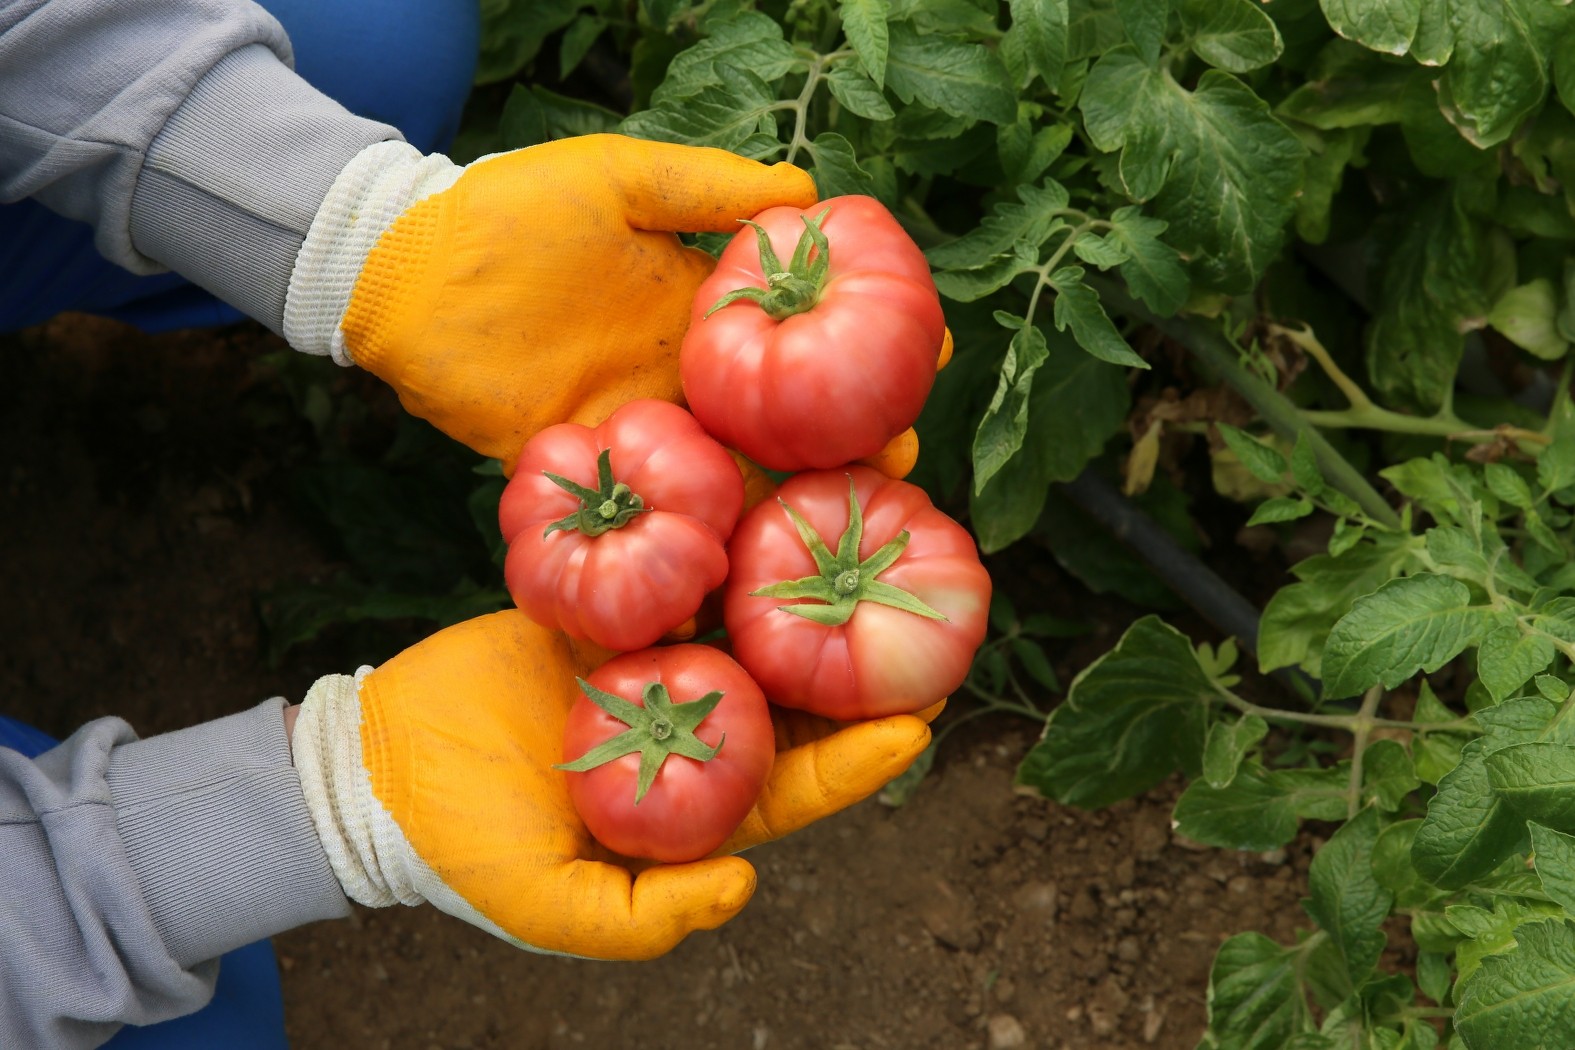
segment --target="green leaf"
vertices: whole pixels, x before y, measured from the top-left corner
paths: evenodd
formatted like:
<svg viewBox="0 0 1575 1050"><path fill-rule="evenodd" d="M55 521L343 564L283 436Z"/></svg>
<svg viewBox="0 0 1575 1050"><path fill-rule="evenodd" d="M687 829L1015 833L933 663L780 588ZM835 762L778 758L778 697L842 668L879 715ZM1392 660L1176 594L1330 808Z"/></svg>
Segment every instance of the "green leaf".
<svg viewBox="0 0 1575 1050"><path fill-rule="evenodd" d="M1534 696L1522 697L1476 712L1474 718L1481 726L1486 749L1492 751L1515 744L1541 739L1546 739L1561 743L1575 743L1575 738L1569 738L1568 731L1561 731L1564 723L1552 721L1558 710L1556 701Z"/></svg>
<svg viewBox="0 0 1575 1050"><path fill-rule="evenodd" d="M1287 462L1280 452L1265 440L1261 440L1230 424L1219 422L1215 424L1226 444L1252 475L1260 481L1271 484L1278 484L1289 469Z"/></svg>
<svg viewBox="0 0 1575 1050"><path fill-rule="evenodd" d="M1217 721L1208 729L1203 758L1203 774L1206 781L1215 788L1227 787L1235 777L1246 754L1268 734L1268 724L1257 715L1250 714L1238 719Z"/></svg>
<svg viewBox="0 0 1575 1050"><path fill-rule="evenodd" d="M1465 584L1445 576L1423 573L1389 582L1373 594L1358 600L1332 629L1322 661L1325 698L1349 697L1377 684L1393 688L1420 671L1430 673L1478 642L1490 623L1491 610L1471 604L1471 593Z"/></svg>
<svg viewBox="0 0 1575 1050"><path fill-rule="evenodd" d="M1052 88L1059 84L1066 59L1068 23L1069 19L1068 0L1010 0L1012 27L1022 32L1028 58L1033 67Z"/></svg>
<svg viewBox="0 0 1575 1050"><path fill-rule="evenodd" d="M1326 496L1327 484L1319 467L1316 456L1304 433L1298 433L1289 461L1291 474L1299 487L1312 496Z"/></svg>
<svg viewBox="0 0 1575 1050"><path fill-rule="evenodd" d="M1000 57L986 47L941 36L925 36L908 23L891 24L886 83L904 103L917 102L959 116L968 116L998 124L1014 122L1017 114L1016 93Z"/></svg>
<svg viewBox="0 0 1575 1050"><path fill-rule="evenodd" d="M998 386L975 435L972 455L975 476L974 491L980 493L1006 462L1019 452L1027 431L1034 374L1049 356L1049 350L1044 334L1037 326L1024 326L1014 334L1001 368Z"/></svg>
<svg viewBox="0 0 1575 1050"><path fill-rule="evenodd" d="M1454 39L1448 24L1449 0L1421 0L1421 5L1417 31L1411 46L1412 57L1424 66L1442 66L1450 60L1454 46Z"/></svg>
<svg viewBox="0 0 1575 1050"><path fill-rule="evenodd" d="M889 45L887 20L890 14L889 0L837 0L845 36L878 90L884 85Z"/></svg>
<svg viewBox="0 0 1575 1050"><path fill-rule="evenodd" d="M1360 987L1371 974L1387 942L1381 927L1393 903L1393 895L1378 883L1373 874L1373 849L1379 834L1378 811L1368 808L1344 824L1315 855L1308 873L1310 895L1303 907L1330 939L1344 964L1345 976L1352 990Z"/></svg>
<svg viewBox="0 0 1575 1050"><path fill-rule="evenodd" d="M1369 327L1367 340L1369 373L1376 390L1385 396L1429 411L1438 406L1454 382L1464 346L1463 332L1480 324L1487 308L1480 281L1481 249L1477 227L1447 192L1437 194L1406 215L1399 233L1384 237L1394 248L1384 268L1376 316Z"/></svg>
<svg viewBox="0 0 1575 1050"><path fill-rule="evenodd" d="M1535 870L1543 890L1568 913L1575 914L1575 836L1551 829L1532 821L1528 824L1535 861Z"/></svg>
<svg viewBox="0 0 1575 1050"><path fill-rule="evenodd" d="M843 195L873 195L873 181L869 173L859 165L852 145L844 137L833 132L822 132L813 139L810 150L815 161L812 173L822 200Z"/></svg>
<svg viewBox="0 0 1575 1050"><path fill-rule="evenodd" d="M1393 895L1395 906L1401 908L1414 908L1436 897L1439 892L1423 880L1416 871L1411 860L1412 842L1422 821L1418 818L1396 822L1381 830L1373 846L1371 864L1373 876L1377 883Z"/></svg>
<svg viewBox="0 0 1575 1050"><path fill-rule="evenodd" d="M1211 969L1207 995L1208 1027L1203 1046L1225 1050L1289 1050L1298 1034L1307 1031L1312 1024L1300 979L1302 954L1296 950L1288 950L1261 934L1248 932L1231 937L1221 945Z"/></svg>
<svg viewBox="0 0 1575 1050"><path fill-rule="evenodd" d="M1457 988L1462 989L1479 970L1483 960L1490 956L1508 953L1516 947L1516 930L1523 923L1545 918L1562 916L1562 910L1558 905L1538 900L1523 900L1502 894L1491 899L1491 909L1471 904L1454 904L1444 907L1445 919L1468 938L1455 947ZM1522 892L1535 892L1534 875L1532 885L1519 887Z"/></svg>
<svg viewBox="0 0 1575 1050"><path fill-rule="evenodd" d="M1328 237L1335 196L1340 189L1346 169L1359 159L1362 143L1367 137L1364 132L1340 129L1321 133L1308 133L1300 137L1309 148L1303 190L1296 202L1296 228L1299 235L1310 244L1322 244Z"/></svg>
<svg viewBox="0 0 1575 1050"><path fill-rule="evenodd" d="M1379 471L1380 476L1395 486L1402 494L1415 501L1421 509L1425 510L1446 524L1466 521L1469 514L1468 508L1462 504L1459 493L1471 482L1469 468L1461 464L1453 464L1440 454L1436 453L1430 457L1413 459Z"/></svg>
<svg viewBox="0 0 1575 1050"><path fill-rule="evenodd" d="M1418 77L1414 66L1387 62L1372 53L1349 47L1330 46L1323 51L1309 78L1281 101L1275 110L1276 114L1325 131L1361 128L1397 123L1403 118L1403 92Z"/></svg>
<svg viewBox="0 0 1575 1050"><path fill-rule="evenodd" d="M842 106L855 115L869 120L878 121L891 120L895 114L882 92L866 74L847 64L833 65L826 77L827 83L833 95Z"/></svg>
<svg viewBox="0 0 1575 1050"><path fill-rule="evenodd" d="M1103 270L1107 270L1125 261L1128 257L1126 248L1117 238L1085 233L1076 238L1072 244L1073 252L1084 262Z"/></svg>
<svg viewBox="0 0 1575 1050"><path fill-rule="evenodd" d="M1324 653L1331 628L1351 609L1356 600L1377 590L1380 586L1411 568L1416 560L1415 540L1388 532L1374 536L1338 555L1314 555L1292 567L1291 572L1301 581L1280 588L1269 601L1260 620L1258 662L1263 672L1299 664L1313 676L1321 676Z"/></svg>
<svg viewBox="0 0 1575 1050"><path fill-rule="evenodd" d="M1463 137L1482 150L1503 142L1540 103L1547 88L1546 62L1535 43L1531 27L1517 3L1500 0L1450 0L1448 23L1453 36L1453 57L1438 84L1439 105Z"/></svg>
<svg viewBox="0 0 1575 1050"><path fill-rule="evenodd" d="M1382 811L1393 812L1402 808L1409 794L1420 787L1411 756L1401 744L1393 740L1379 740L1370 744L1364 753L1363 778L1363 799L1374 802Z"/></svg>
<svg viewBox="0 0 1575 1050"><path fill-rule="evenodd" d="M1552 420L1552 441L1537 458L1537 483L1548 492L1556 492L1575 484L1575 407L1568 399L1560 402Z"/></svg>
<svg viewBox="0 0 1575 1050"><path fill-rule="evenodd" d="M1246 523L1249 527L1264 524L1271 524L1297 520L1311 514L1315 509L1313 503L1305 497L1277 497L1270 499L1259 505Z"/></svg>
<svg viewBox="0 0 1575 1050"><path fill-rule="evenodd" d="M1051 332L1047 337L1049 355L1033 385L1029 403L1027 429L1021 449L980 492L971 494L971 523L985 552L1000 550L1025 535L1039 518L1052 482L1073 480L1104 447L1107 440L1122 426L1130 399L1124 371L1111 367L1083 352L1068 336Z"/></svg>
<svg viewBox="0 0 1575 1050"><path fill-rule="evenodd" d="M755 73L723 65L716 70L717 83L705 86L692 96L669 99L649 109L634 113L623 121L620 130L625 134L641 138L733 150L742 146L766 124L774 128L772 108L777 101L774 94Z"/></svg>
<svg viewBox="0 0 1575 1050"><path fill-rule="evenodd" d="M1435 784L1459 763L1462 748L1472 734L1463 727L1460 731L1425 731L1412 741L1413 759L1417 776L1426 783ZM1415 723L1443 723L1455 719L1455 714L1439 701L1427 680L1423 679L1419 687L1417 703L1412 718Z"/></svg>
<svg viewBox="0 0 1575 1050"><path fill-rule="evenodd" d="M581 13L564 33L560 43L560 79L567 79L608 25L606 19L587 13Z"/></svg>
<svg viewBox="0 0 1575 1050"><path fill-rule="evenodd" d="M1003 288L1019 275L1036 269L1038 265L1037 250L1021 241L1012 254L1000 256L981 266L965 269L941 270L933 275L938 291L944 296L959 302L974 302Z"/></svg>
<svg viewBox="0 0 1575 1050"><path fill-rule="evenodd" d="M1299 816L1325 820L1344 818L1347 807L1345 768L1266 770L1255 761L1245 761L1228 787L1216 788L1203 779L1190 782L1173 811L1173 822L1181 835L1209 845L1247 851L1263 851L1287 844L1296 836Z"/></svg>
<svg viewBox="0 0 1575 1050"><path fill-rule="evenodd" d="M1138 207L1128 206L1116 210L1110 217L1112 228L1108 236L1124 246L1128 258L1120 264L1119 272L1134 294L1159 315L1167 316L1179 310L1189 294L1190 283L1178 252L1157 238L1166 230L1166 222L1143 215Z"/></svg>
<svg viewBox="0 0 1575 1050"><path fill-rule="evenodd" d="M1065 700L1052 713L1041 740L1030 750L1017 771L1016 782L1062 803L1096 809L1139 794L1165 779L1177 766L1196 771L1202 759L1208 710L1215 693L1214 685L1198 663L1189 640L1155 616L1138 620L1112 649L1082 671L1071 684Z"/></svg>
<svg viewBox="0 0 1575 1050"><path fill-rule="evenodd" d="M1037 250L1057 228L1065 228L1059 217L1068 204L1068 192L1052 179L1039 186L1022 186L1017 189L1018 201L997 202L978 226L959 238L928 250L926 255L932 266L944 270L972 269L987 266L999 258L1013 256L1017 245L1025 244L1032 248L1033 265L1037 265Z"/></svg>
<svg viewBox="0 0 1575 1050"><path fill-rule="evenodd" d="M1411 857L1418 872L1432 883L1449 890L1464 887L1489 873L1507 859L1525 839L1525 821L1513 813L1494 793L1488 777L1484 742L1479 739L1465 745L1458 766L1439 781L1437 794L1429 801L1427 817L1416 833Z"/></svg>
<svg viewBox="0 0 1575 1050"><path fill-rule="evenodd" d="M1373 50L1395 55L1406 55L1417 32L1421 16L1422 0L1321 0L1320 5L1329 24L1339 35Z"/></svg>
<svg viewBox="0 0 1575 1050"><path fill-rule="evenodd" d="M1477 655L1479 676L1496 703L1512 695L1528 680L1548 667L1556 655L1553 643L1543 635L1523 633L1517 626L1511 624L1492 630L1481 640Z"/></svg>
<svg viewBox="0 0 1575 1050"><path fill-rule="evenodd" d="M765 84L778 80L800 63L791 45L785 40L781 26L773 19L759 12L746 11L734 15L724 22L708 22L709 36L681 52L672 59L661 83L651 95L653 108L702 93L702 89L728 86L721 73L726 67L748 72Z"/></svg>
<svg viewBox="0 0 1575 1050"><path fill-rule="evenodd" d="M1073 130L1069 123L1060 123L1048 126L1038 126L1034 119L1020 107L1019 119L1014 123L997 127L997 148L1008 184L1030 183L1042 177L1044 173L1063 153L1072 140Z"/></svg>
<svg viewBox="0 0 1575 1050"><path fill-rule="evenodd" d="M1514 467L1504 463L1491 462L1484 465L1484 480L1495 496L1504 502L1521 509L1530 509L1533 504L1533 497L1528 483Z"/></svg>
<svg viewBox="0 0 1575 1050"><path fill-rule="evenodd" d="M480 52L475 80L482 84L505 80L514 75L535 57L547 37L572 22L582 5L581 0L532 0L528 2L485 4L482 8L483 21Z"/></svg>
<svg viewBox="0 0 1575 1050"><path fill-rule="evenodd" d="M1034 681L1048 690L1059 692L1060 688L1059 680L1048 658L1040 644L1030 639L1020 637L1012 640L1011 645L1012 653Z"/></svg>
<svg viewBox="0 0 1575 1050"><path fill-rule="evenodd" d="M1534 356L1546 360L1556 360L1564 356L1570 346L1558 329L1556 318L1559 307L1553 283L1549 278L1538 278L1530 282L1509 289L1494 303L1487 316L1487 322L1512 342Z"/></svg>
<svg viewBox="0 0 1575 1050"><path fill-rule="evenodd" d="M1069 326L1078 344L1096 358L1116 365L1146 369L1151 367L1131 349L1110 320L1099 300L1098 295L1082 281L1084 270L1080 267L1064 267L1051 274L1048 282L1056 291L1053 315L1057 329L1063 331Z"/></svg>
<svg viewBox="0 0 1575 1050"><path fill-rule="evenodd" d="M1568 1044L1570 1032L1575 1030L1575 926L1567 920L1545 920L1523 924L1514 930L1515 950L1483 959L1479 969L1459 990L1454 1023L1468 1046L1504 1050L1539 1050Z"/></svg>
<svg viewBox="0 0 1575 1050"><path fill-rule="evenodd" d="M1162 71L1152 69L1126 47L1102 56L1090 72L1079 101L1088 134L1101 151L1121 151L1117 173L1128 195L1138 201L1153 199L1153 215L1169 224L1167 241L1193 260L1194 271L1204 285L1224 291L1247 291L1277 253L1300 186L1305 151L1294 135L1274 118L1251 89L1228 74L1213 69L1204 74L1194 91L1187 91Z"/></svg>
<svg viewBox="0 0 1575 1050"><path fill-rule="evenodd" d="M1561 831L1575 831L1575 746L1545 740L1513 744L1490 752L1485 756L1489 781L1497 797L1502 800L1519 816Z"/></svg>
<svg viewBox="0 0 1575 1050"><path fill-rule="evenodd" d="M1235 73L1249 72L1275 61L1283 51L1283 43L1273 20L1253 0L1178 0L1177 6L1193 52L1211 65Z"/></svg>
<svg viewBox="0 0 1575 1050"><path fill-rule="evenodd" d="M1168 20L1171 8L1171 0L1115 0L1115 7L1126 36L1144 62L1152 66L1157 64L1166 34Z"/></svg>

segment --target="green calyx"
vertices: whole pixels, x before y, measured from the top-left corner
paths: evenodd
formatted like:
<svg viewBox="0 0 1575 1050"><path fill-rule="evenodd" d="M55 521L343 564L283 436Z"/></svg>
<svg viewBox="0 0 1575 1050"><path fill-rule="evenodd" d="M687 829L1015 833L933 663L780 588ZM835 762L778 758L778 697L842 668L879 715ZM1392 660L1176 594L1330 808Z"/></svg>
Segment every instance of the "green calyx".
<svg viewBox="0 0 1575 1050"><path fill-rule="evenodd" d="M559 475L543 471L544 475L552 482L580 499L580 509L549 525L544 532L544 537L560 530L576 530L593 537L627 524L638 515L649 510L640 496L632 492L628 485L614 482L610 462L610 449L603 449L598 458L598 489L590 489Z"/></svg>
<svg viewBox="0 0 1575 1050"><path fill-rule="evenodd" d="M784 269L765 230L752 220L742 220L755 230L758 239L761 268L768 285L767 289L743 288L728 292L708 310L705 317L738 300L745 299L756 303L772 318L779 321L812 308L818 303L829 270L829 242L820 227L830 209L813 218L802 216L806 229L798 241L792 260ZM810 260L812 250L816 258Z"/></svg>
<svg viewBox="0 0 1575 1050"><path fill-rule="evenodd" d="M878 580L878 575L898 560L911 539L905 530L862 562L857 559L863 531L862 512L851 475L849 479L849 523L834 553L815 530L792 506L778 498L814 559L820 575L785 581L750 592L752 596L813 600L818 603L783 605L779 609L827 626L839 626L849 621L860 601L869 601L914 613L927 618L945 621L946 617L909 592Z"/></svg>
<svg viewBox="0 0 1575 1050"><path fill-rule="evenodd" d="M725 734L715 747L708 746L695 735L695 729L717 706L725 695L719 690L692 701L674 704L665 684L654 682L646 685L642 694L644 706L596 688L583 679L577 679L579 686L590 700L607 713L630 727L627 731L605 741L574 761L557 765L556 769L575 772L585 772L629 754L641 754L634 804L642 801L668 757L674 753L703 763L714 758L725 742Z"/></svg>

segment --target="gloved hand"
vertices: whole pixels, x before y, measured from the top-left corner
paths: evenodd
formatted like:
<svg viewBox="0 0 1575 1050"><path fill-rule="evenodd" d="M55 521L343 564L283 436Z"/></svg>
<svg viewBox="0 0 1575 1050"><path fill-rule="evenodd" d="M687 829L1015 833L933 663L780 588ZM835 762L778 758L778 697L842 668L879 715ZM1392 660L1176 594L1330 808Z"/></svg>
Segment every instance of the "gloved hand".
<svg viewBox="0 0 1575 1050"><path fill-rule="evenodd" d="M401 143L380 143L362 152L339 176L315 218L292 275L284 319L285 336L298 349L354 363L390 382L407 410L510 469L525 441L542 427L566 420L594 426L628 400L647 397L681 401L677 359L694 292L715 264L706 253L682 246L672 231L735 231L739 221L775 204L808 207L818 198L810 176L790 164L768 166L719 150L650 142L613 135L591 135L483 158L464 168Z"/></svg>
<svg viewBox="0 0 1575 1050"><path fill-rule="evenodd" d="M788 833L866 797L905 769L930 740L924 717L900 716L844 726L801 716L778 723L778 756L760 801L720 855L687 864L643 866L633 871L593 840L571 804L560 763L565 717L579 691L575 681L610 656L534 624L514 609L447 628L368 673L324 678L313 686L296 720L292 748L312 817L340 883L351 898L371 906L427 901L523 948L604 959L644 959L663 954L693 930L715 928L738 912L753 893L756 873L746 860L726 854Z"/></svg>

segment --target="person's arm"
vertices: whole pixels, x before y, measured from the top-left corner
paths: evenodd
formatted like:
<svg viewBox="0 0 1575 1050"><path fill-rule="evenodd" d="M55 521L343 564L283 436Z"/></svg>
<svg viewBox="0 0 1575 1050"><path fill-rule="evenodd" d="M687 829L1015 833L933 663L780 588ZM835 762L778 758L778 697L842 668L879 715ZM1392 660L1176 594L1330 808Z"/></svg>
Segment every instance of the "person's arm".
<svg viewBox="0 0 1575 1050"><path fill-rule="evenodd" d="M6 1045L75 1049L100 1046L124 1023L148 1024L190 1013L209 1001L222 953L308 922L348 914L349 907L312 823L290 753L280 699L238 714L177 732L141 740L119 719L98 719L34 760L0 747L0 1027Z"/></svg>
<svg viewBox="0 0 1575 1050"><path fill-rule="evenodd" d="M275 18L249 0L167 0L161 3L105 3L100 0L0 0L0 203L31 197L60 213L92 224L100 253L136 273L173 269L275 330L282 331L285 295L298 251L328 189L347 163L369 144L401 138L395 128L354 116L292 72L289 42Z"/></svg>

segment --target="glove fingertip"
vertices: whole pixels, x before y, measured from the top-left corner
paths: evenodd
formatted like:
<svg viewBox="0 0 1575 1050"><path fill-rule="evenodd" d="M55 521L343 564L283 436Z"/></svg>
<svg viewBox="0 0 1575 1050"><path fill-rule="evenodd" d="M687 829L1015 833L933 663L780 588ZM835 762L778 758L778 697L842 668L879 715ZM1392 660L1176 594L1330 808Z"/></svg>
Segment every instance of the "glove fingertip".
<svg viewBox="0 0 1575 1050"><path fill-rule="evenodd" d="M877 470L888 477L895 479L903 479L915 468L919 450L919 440L915 429L910 427L889 441L879 452L858 461Z"/></svg>

